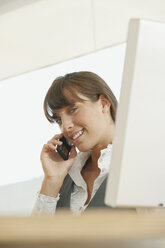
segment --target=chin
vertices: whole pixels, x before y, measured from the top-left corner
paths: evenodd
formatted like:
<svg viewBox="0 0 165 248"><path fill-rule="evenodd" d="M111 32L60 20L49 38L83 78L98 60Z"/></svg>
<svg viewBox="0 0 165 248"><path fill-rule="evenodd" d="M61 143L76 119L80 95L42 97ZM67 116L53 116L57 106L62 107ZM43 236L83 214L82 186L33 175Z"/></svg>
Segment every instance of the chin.
<svg viewBox="0 0 165 248"><path fill-rule="evenodd" d="M82 148L76 148L81 152L88 152L90 150L88 149L84 149L86 148L82 149L84 148L80 149Z"/></svg>
<svg viewBox="0 0 165 248"><path fill-rule="evenodd" d="M89 147L81 146L79 146L75 147L81 152L88 152L90 150Z"/></svg>

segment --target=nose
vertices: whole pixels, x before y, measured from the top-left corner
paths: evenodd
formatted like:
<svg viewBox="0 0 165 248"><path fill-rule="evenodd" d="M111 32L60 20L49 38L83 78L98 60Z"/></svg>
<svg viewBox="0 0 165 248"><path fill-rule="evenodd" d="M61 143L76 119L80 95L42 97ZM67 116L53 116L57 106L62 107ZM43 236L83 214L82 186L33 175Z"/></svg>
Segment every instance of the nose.
<svg viewBox="0 0 165 248"><path fill-rule="evenodd" d="M62 133L66 133L72 130L72 129L74 125L71 117L67 116L63 116L62 119L62 123L60 128L61 128Z"/></svg>

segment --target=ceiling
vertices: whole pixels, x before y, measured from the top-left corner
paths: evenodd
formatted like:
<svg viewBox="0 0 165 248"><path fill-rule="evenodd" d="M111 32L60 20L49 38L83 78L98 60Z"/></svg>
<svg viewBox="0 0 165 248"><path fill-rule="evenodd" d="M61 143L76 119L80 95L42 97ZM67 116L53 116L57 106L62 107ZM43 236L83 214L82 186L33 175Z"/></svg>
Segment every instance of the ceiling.
<svg viewBox="0 0 165 248"><path fill-rule="evenodd" d="M128 25L131 18L139 18L165 22L165 0L86 0L0 0L0 80L4 79L54 64L58 63L111 46L117 45L126 41Z"/></svg>
<svg viewBox="0 0 165 248"><path fill-rule="evenodd" d="M0 0L0 15L4 14L10 11L15 10L22 7L26 7L28 5L37 1L40 1L38 0Z"/></svg>

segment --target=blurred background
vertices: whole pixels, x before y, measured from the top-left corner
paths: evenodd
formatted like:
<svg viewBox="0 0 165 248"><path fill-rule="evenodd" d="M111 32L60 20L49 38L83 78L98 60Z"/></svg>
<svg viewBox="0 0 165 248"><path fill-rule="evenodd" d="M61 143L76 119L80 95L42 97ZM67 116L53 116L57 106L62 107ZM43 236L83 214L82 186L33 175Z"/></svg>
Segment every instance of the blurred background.
<svg viewBox="0 0 165 248"><path fill-rule="evenodd" d="M51 83L56 77L70 72L84 70L93 71L102 77L109 85L119 101L125 55L128 24L131 18L139 18L165 22L165 0L159 0L43 0L0 0L0 118L1 122L0 135L0 213L30 213L35 197L35 193L39 190L43 174L40 162L40 152L44 143L46 143L54 134L59 132L58 127L49 123L46 119L43 112L43 103L44 97Z"/></svg>

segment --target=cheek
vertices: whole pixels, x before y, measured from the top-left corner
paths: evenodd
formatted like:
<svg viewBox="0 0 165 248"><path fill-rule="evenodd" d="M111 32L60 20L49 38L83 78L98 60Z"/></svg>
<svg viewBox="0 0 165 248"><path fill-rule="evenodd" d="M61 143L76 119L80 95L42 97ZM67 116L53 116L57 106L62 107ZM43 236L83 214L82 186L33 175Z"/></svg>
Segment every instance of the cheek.
<svg viewBox="0 0 165 248"><path fill-rule="evenodd" d="M77 117L76 120L76 124L77 124L84 127L88 126L90 122L90 116L84 115L83 116L81 115Z"/></svg>
<svg viewBox="0 0 165 248"><path fill-rule="evenodd" d="M88 112L82 112L84 113L80 112L82 113L77 114L75 118L74 119L74 124L78 126L85 127L83 128L89 127L90 124L93 118L91 118L91 114Z"/></svg>
<svg viewBox="0 0 165 248"><path fill-rule="evenodd" d="M88 107L88 108L84 110L79 112L74 118L74 123L75 125L90 129L94 129L98 126L99 126L103 117L101 113L101 110L97 108L91 107L93 108Z"/></svg>
<svg viewBox="0 0 165 248"><path fill-rule="evenodd" d="M76 124L83 127L83 128L90 129L94 130L99 123L100 116L96 116L98 115L92 113L92 111L89 113L85 113L82 115L77 116L76 120L77 120L75 124Z"/></svg>

